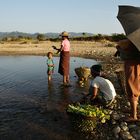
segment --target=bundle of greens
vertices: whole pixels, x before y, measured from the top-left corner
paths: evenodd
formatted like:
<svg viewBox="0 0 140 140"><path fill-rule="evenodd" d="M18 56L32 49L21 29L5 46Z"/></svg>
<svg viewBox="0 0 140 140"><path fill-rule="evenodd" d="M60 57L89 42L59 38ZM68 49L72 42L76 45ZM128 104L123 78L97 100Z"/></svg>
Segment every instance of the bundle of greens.
<svg viewBox="0 0 140 140"><path fill-rule="evenodd" d="M103 123L107 122L106 121L106 120L110 120L110 111L101 107L99 107L88 105L84 104L86 105L80 105L82 104L77 105L73 105L69 104L67 110L68 114L69 113L80 115L86 118L86 117L88 118L92 118L90 119L95 118L96 120L97 121Z"/></svg>
<svg viewBox="0 0 140 140"><path fill-rule="evenodd" d="M83 132L86 133L92 132L96 132L97 125L98 126L106 123L107 120L111 120L110 119L111 112L108 110L101 107L99 107L88 105L84 104L86 105L80 105L82 104L75 105L69 104L67 109L67 113L68 113L70 117L69 117L71 121L72 127L77 130L83 133Z"/></svg>

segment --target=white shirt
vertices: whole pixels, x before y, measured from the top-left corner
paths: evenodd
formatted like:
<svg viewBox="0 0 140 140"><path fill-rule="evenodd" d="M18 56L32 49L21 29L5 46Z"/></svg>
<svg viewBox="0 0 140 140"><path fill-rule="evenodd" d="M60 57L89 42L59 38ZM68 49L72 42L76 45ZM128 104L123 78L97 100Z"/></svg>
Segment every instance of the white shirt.
<svg viewBox="0 0 140 140"><path fill-rule="evenodd" d="M95 77L95 79L91 82L91 86L99 89L102 94L103 92L103 97L106 101L114 99L115 95L116 97L116 92L114 87L112 83L111 84L111 80L110 82L109 80L99 76Z"/></svg>

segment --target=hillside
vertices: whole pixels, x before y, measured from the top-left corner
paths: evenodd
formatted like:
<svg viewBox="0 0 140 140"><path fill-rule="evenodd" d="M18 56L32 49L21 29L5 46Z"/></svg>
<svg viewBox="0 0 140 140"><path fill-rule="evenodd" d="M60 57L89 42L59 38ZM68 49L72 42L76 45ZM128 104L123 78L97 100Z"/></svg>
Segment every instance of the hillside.
<svg viewBox="0 0 140 140"><path fill-rule="evenodd" d="M36 38L37 35L41 33L27 33L15 31L11 32L0 32L0 39L6 37L13 37L24 36L28 36L34 38ZM43 33L46 37L51 38L57 38L58 37L60 33L57 33L49 32L47 33ZM69 33L71 37L74 37L83 36L83 35L82 31L81 33L71 32ZM91 36L94 34L90 33L85 33L86 36Z"/></svg>

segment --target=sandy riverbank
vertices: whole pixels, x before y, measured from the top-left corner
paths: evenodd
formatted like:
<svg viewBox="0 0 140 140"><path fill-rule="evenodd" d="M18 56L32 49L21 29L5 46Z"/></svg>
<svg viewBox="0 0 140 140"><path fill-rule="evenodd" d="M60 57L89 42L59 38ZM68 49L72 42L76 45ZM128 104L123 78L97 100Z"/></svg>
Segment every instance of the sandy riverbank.
<svg viewBox="0 0 140 140"><path fill-rule="evenodd" d="M60 42L42 41L44 42L4 42L0 44L0 54L3 55L16 55L14 54L21 55L45 55L50 51L54 53L55 55L56 51L50 46L57 46L59 49L60 45ZM95 58L104 58L112 56L115 52L116 51L115 47L115 43L106 41L102 40L104 41L97 42L91 41L71 41L71 56L85 56ZM111 44L111 48L110 46Z"/></svg>

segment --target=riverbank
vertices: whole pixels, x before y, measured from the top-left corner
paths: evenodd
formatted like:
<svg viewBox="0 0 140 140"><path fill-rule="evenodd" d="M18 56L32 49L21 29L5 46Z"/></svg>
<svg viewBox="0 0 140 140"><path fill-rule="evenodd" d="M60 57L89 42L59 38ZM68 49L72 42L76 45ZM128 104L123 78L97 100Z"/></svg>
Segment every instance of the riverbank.
<svg viewBox="0 0 140 140"><path fill-rule="evenodd" d="M71 56L77 57L81 57L94 59L97 61L101 61L103 65L105 72L111 77L113 77L115 74L115 70L119 68L121 63L119 60L114 57L115 51L116 53L116 47L115 49L116 44L115 42L111 42L106 40L102 40L98 42L92 41L71 41L71 52L70 50ZM11 41L13 42L1 42L0 45L0 55L39 55L43 56L48 54L47 53L51 51L51 53L52 51L54 56L58 56L60 55L56 53L58 52L52 48L52 46L56 46L58 49L60 46L60 42L43 41L37 42L39 41L26 42L22 41L20 42L14 41L16 42Z"/></svg>
<svg viewBox="0 0 140 140"><path fill-rule="evenodd" d="M0 54L3 55L39 55L45 55L50 51L54 53L54 55L56 55L56 51L52 48L53 45L59 48L60 46L60 42L55 42L47 41L39 42L35 41L37 42L1 42L0 45ZM114 53L116 49L115 48L115 44L116 43L103 40L103 41L98 42L92 41L71 41L71 56L84 56L97 58L99 57L101 58L109 56Z"/></svg>
<svg viewBox="0 0 140 140"><path fill-rule="evenodd" d="M113 110L111 123L107 125L105 129L101 128L101 133L98 135L103 136L104 136L104 139L112 140L112 138L115 139L123 139L121 140L130 139L139 139L140 131L140 124L138 123L134 123L130 124L125 122L122 118L124 116L129 115L129 113L123 113L123 110L128 109L130 108L130 104L127 100L127 96L126 95L121 88L119 84L117 75L116 74L116 70L123 66L123 62L118 58L113 57L115 52L116 52L116 48L115 47L116 43L102 41L104 42L94 42L76 41L72 41L71 44L71 56L83 57L87 58L91 58L101 62L104 71L107 76L113 83L117 92L117 96L116 101L117 101L115 109ZM22 42L16 43L18 42L12 43L6 43L0 44L0 55L45 55L50 51L54 53L54 57L59 55L55 53L57 52L50 46L54 45L58 47L59 47L60 43L61 42L53 42L45 41L47 42L43 42L37 43L39 42L26 43Z"/></svg>

